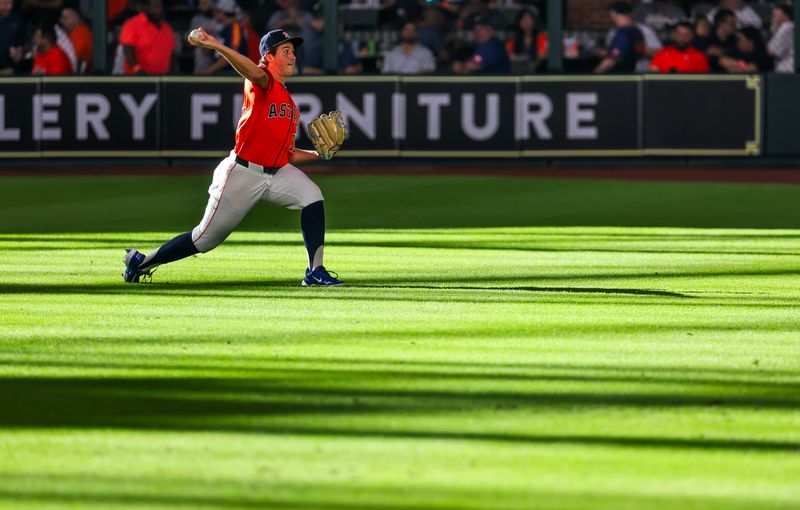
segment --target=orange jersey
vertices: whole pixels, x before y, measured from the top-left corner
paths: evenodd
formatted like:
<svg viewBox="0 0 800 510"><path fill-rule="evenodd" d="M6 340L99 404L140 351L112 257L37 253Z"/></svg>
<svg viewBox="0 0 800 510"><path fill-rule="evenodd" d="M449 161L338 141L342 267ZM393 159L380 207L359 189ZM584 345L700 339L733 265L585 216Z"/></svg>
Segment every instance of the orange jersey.
<svg viewBox="0 0 800 510"><path fill-rule="evenodd" d="M289 163L289 155L294 149L295 134L299 120L299 112L286 87L275 80L265 66L260 66L270 79L267 88L263 89L245 79L243 110L236 132L235 153L246 160L267 167L279 168Z"/></svg>

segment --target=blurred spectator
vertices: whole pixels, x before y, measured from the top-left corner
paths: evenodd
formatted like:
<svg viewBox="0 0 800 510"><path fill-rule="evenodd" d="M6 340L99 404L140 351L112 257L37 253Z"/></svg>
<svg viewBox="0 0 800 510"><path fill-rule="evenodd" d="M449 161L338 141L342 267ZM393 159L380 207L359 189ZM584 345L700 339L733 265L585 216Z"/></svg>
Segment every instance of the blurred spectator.
<svg viewBox="0 0 800 510"><path fill-rule="evenodd" d="M56 35L56 45L60 47L66 54L70 62L73 74L78 71L78 61L75 50L67 32L56 21L53 25L53 28Z"/></svg>
<svg viewBox="0 0 800 510"><path fill-rule="evenodd" d="M694 37L692 41L692 46L700 51L705 53L710 44L712 29L711 22L705 17L700 16L696 19L694 25Z"/></svg>
<svg viewBox="0 0 800 510"><path fill-rule="evenodd" d="M420 43L432 51L440 65L446 63L449 59L449 53L446 48L446 37L449 31L449 20L447 12L435 5L428 5L422 13L422 22L418 29L419 35Z"/></svg>
<svg viewBox="0 0 800 510"><path fill-rule="evenodd" d="M775 60L775 72L790 73L794 72L794 38L793 9L791 5L783 4L773 6L772 15L772 30L773 34L768 45L768 52Z"/></svg>
<svg viewBox="0 0 800 510"><path fill-rule="evenodd" d="M325 73L323 66L324 39L323 35L325 26L323 10L321 4L313 11L311 23L311 30L306 32L307 36L301 48L300 70L303 75L320 75ZM338 37L337 44L337 58L338 70L340 74L358 74L362 73L362 67L354 53L351 45Z"/></svg>
<svg viewBox="0 0 800 510"><path fill-rule="evenodd" d="M13 4L12 0L0 0L0 74L5 75L12 74L16 65L22 60L23 49L26 39L26 25L23 19L20 15L13 11Z"/></svg>
<svg viewBox="0 0 800 510"><path fill-rule="evenodd" d="M382 28L401 29L409 21L414 22L418 21L425 6L425 2L418 0L390 0L381 12L381 18L384 20L382 24Z"/></svg>
<svg viewBox="0 0 800 510"><path fill-rule="evenodd" d="M128 5L128 0L107 0L106 7L106 14L107 22L110 23L116 20L126 9Z"/></svg>
<svg viewBox="0 0 800 510"><path fill-rule="evenodd" d="M528 62L530 70L536 70L547 56L548 47L547 34L538 30L534 11L527 9L522 9L517 17L513 36L506 42L506 49L510 57L513 62Z"/></svg>
<svg viewBox="0 0 800 510"><path fill-rule="evenodd" d="M453 64L453 71L458 74L478 73L483 74L509 74L511 70L510 61L503 42L495 36L495 30L488 19L478 18L472 22L475 41L477 46L471 58L465 61L458 61Z"/></svg>
<svg viewBox="0 0 800 510"><path fill-rule="evenodd" d="M136 74L145 74L152 75L169 74L173 66L173 56L175 48L175 37L172 28L163 18L164 14L162 0L148 0L147 7L145 11L129 19L123 24L120 34L120 43L124 53L124 73L129 75Z"/></svg>
<svg viewBox="0 0 800 510"><path fill-rule="evenodd" d="M241 13L240 23L245 33L245 36L247 40L247 55L254 63L258 63L260 61L261 57L259 45L260 41L260 36L254 29L249 12L243 10Z"/></svg>
<svg viewBox="0 0 800 510"><path fill-rule="evenodd" d="M212 6L212 0L199 0L197 6L197 13L191 18L188 30L184 37L184 41L191 30L198 28L202 28L209 34L216 37L223 27L221 23L214 18L214 12ZM214 51L199 47L193 47L194 63L193 70L194 74L200 74L201 71L208 68L213 64L214 60L212 56Z"/></svg>
<svg viewBox="0 0 800 510"><path fill-rule="evenodd" d="M50 26L46 26L37 30L34 35L35 58L33 64L32 74L37 75L64 75L72 73L72 66L65 52L61 48L56 45L56 37L54 28Z"/></svg>
<svg viewBox="0 0 800 510"><path fill-rule="evenodd" d="M22 15L38 26L51 26L56 24L60 15L60 12L64 4L63 0L21 0Z"/></svg>
<svg viewBox="0 0 800 510"><path fill-rule="evenodd" d="M732 11L725 9L721 9L716 14L714 18L714 23L706 53L712 71L723 71L719 64L719 58L729 55L736 51L736 38L735 34L736 26L736 18Z"/></svg>
<svg viewBox="0 0 800 510"><path fill-rule="evenodd" d="M301 35L307 30L311 23L311 13L301 9L299 0L275 0L275 4L281 9L272 14L267 23L266 31L280 29L297 34Z"/></svg>
<svg viewBox="0 0 800 510"><path fill-rule="evenodd" d="M68 34L76 55L77 63L77 73L84 74L91 70L93 49L92 42L92 35L91 31L81 18L75 9L68 7L63 9L59 21L59 23Z"/></svg>
<svg viewBox="0 0 800 510"><path fill-rule="evenodd" d="M723 9L727 9L735 14L736 24L736 28L750 27L761 28L763 23L761 17L749 6L744 4L743 0L720 0L719 7L712 8L708 15L709 20L713 20L718 12Z"/></svg>
<svg viewBox="0 0 800 510"><path fill-rule="evenodd" d="M106 0L106 17L109 27L127 8L128 4L128 0ZM83 18L91 20L93 16L93 4L95 0L67 0L67 6L73 7L77 4L79 4L79 14L81 14Z"/></svg>
<svg viewBox="0 0 800 510"><path fill-rule="evenodd" d="M382 71L385 74L399 74L406 75L429 74L434 72L436 65L435 59L433 53L427 48L419 44L419 35L417 29L416 24L412 22L406 22L403 27L400 36L401 43L385 55Z"/></svg>
<svg viewBox="0 0 800 510"><path fill-rule="evenodd" d="M216 37L219 42L235 50L243 55L249 56L249 47L247 38L247 34L241 23L237 19L237 12L238 6L235 0L217 0L214 12L215 19L221 28L217 34ZM210 66L196 70L196 74L204 75L219 74L235 74L233 68L229 66L228 61L220 56L217 52L212 52L212 62Z"/></svg>
<svg viewBox="0 0 800 510"><path fill-rule="evenodd" d="M636 28L638 28L642 35L644 43L644 53L636 62L634 71L639 72L645 72L649 71L650 63L650 58L663 48L661 40L653 28L648 25L641 23L635 23ZM606 40L606 47L610 47L618 30L617 28L613 28L607 33Z"/></svg>
<svg viewBox="0 0 800 510"><path fill-rule="evenodd" d="M507 25L506 19L499 11L489 8L489 0L469 0L465 6L459 12L457 23L457 27L464 30L473 30L476 20L480 20L484 23L489 25L495 30L502 30L506 29Z"/></svg>
<svg viewBox="0 0 800 510"><path fill-rule="evenodd" d="M667 30L666 29L685 19L686 15L682 8L678 6L671 0L643 0L633 9L633 18L638 23L647 25L657 31Z"/></svg>
<svg viewBox="0 0 800 510"><path fill-rule="evenodd" d="M772 62L768 55L763 38L759 29L752 27L745 27L736 33L736 51L729 56L722 56L719 60L719 66L729 73L754 73L770 71L772 68Z"/></svg>
<svg viewBox="0 0 800 510"><path fill-rule="evenodd" d="M612 20L616 28L616 32L608 48L605 56L593 71L597 73L620 72L634 72L639 59L645 55L645 41L641 31L634 23L631 6L624 2L613 2L609 9Z"/></svg>
<svg viewBox="0 0 800 510"><path fill-rule="evenodd" d="M710 69L708 61L704 53L691 46L694 36L691 24L687 22L678 22L672 31L671 44L657 52L652 59L650 70L663 73L708 73Z"/></svg>

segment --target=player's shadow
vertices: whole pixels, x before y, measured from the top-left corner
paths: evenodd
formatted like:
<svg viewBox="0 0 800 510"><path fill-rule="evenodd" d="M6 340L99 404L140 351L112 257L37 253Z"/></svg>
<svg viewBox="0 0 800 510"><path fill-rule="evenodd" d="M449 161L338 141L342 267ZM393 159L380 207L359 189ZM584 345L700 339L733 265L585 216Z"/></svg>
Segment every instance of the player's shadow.
<svg viewBox="0 0 800 510"><path fill-rule="evenodd" d="M263 280L210 281L199 283L165 282L141 283L137 285L117 284L46 284L0 283L0 294L127 294L132 292L156 295L179 295L186 294L209 295L232 298L243 297L261 297L260 291L273 291L277 289L300 289L299 279ZM467 291L508 293L593 294L639 296L650 296L689 299L695 297L688 294L663 290L640 288L540 286L510 285L506 286L490 285L485 286L460 284L459 282L441 279L436 282L441 285L409 285L390 282L366 283L352 282L342 288L354 290L386 289L435 291L440 292ZM357 300L362 298L351 293L344 296L340 294L328 294L331 298ZM322 289L305 289L305 292L314 292ZM312 298L325 297L316 292ZM369 296L362 299L374 300L375 296ZM380 299L392 299L388 296ZM490 281L498 280L492 277Z"/></svg>

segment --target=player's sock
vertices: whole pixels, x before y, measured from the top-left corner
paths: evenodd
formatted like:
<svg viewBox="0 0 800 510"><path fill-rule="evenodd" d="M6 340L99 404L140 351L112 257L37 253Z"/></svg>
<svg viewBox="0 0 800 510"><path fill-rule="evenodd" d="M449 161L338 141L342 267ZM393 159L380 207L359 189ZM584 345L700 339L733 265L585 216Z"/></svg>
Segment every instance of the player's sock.
<svg viewBox="0 0 800 510"><path fill-rule="evenodd" d="M192 233L188 232L177 236L146 256L143 262L140 266L140 269L146 269L185 258L200 252L192 242Z"/></svg>
<svg viewBox="0 0 800 510"><path fill-rule="evenodd" d="M309 261L309 269L313 270L317 267L323 264L323 250L325 231L324 203L320 200L309 205L302 209L301 214L301 229Z"/></svg>

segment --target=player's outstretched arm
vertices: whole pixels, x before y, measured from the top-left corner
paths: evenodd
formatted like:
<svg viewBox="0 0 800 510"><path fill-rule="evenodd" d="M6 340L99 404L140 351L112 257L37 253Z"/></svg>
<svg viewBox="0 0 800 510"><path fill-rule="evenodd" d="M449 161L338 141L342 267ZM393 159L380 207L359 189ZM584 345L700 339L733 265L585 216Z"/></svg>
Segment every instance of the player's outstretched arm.
<svg viewBox="0 0 800 510"><path fill-rule="evenodd" d="M254 63L247 57L235 50L226 46L207 33L202 27L191 31L188 37L188 42L192 45L214 50L227 60L240 75L246 79L263 88L268 87L268 78L265 72Z"/></svg>
<svg viewBox="0 0 800 510"><path fill-rule="evenodd" d="M289 153L289 162L294 165L295 164L302 164L307 162L316 161L322 159L316 151L311 150L307 150L296 148L295 147L294 151Z"/></svg>

